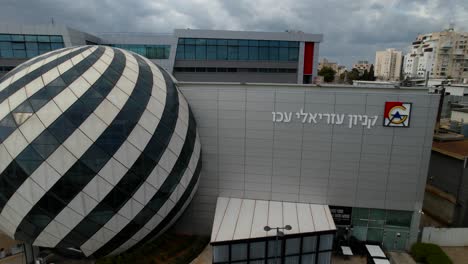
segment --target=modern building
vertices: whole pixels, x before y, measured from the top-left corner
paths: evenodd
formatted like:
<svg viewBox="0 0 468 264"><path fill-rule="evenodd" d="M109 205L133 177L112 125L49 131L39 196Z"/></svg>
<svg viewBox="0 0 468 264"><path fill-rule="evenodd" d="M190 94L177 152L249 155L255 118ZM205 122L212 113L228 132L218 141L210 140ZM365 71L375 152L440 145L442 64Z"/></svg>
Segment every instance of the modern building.
<svg viewBox="0 0 468 264"><path fill-rule="evenodd" d="M364 70L365 71L367 70L369 73L371 65L368 61L364 60L360 60L355 64L353 64L353 69L357 69L358 70L360 75L364 74Z"/></svg>
<svg viewBox="0 0 468 264"><path fill-rule="evenodd" d="M374 70L375 68L375 76L378 80L387 81L398 81L400 80L402 65L402 52L394 49L388 49L384 51L377 51L376 54Z"/></svg>
<svg viewBox="0 0 468 264"><path fill-rule="evenodd" d="M462 82L468 82L468 32L457 32L452 28L439 32L435 32L418 35L410 48L410 52L405 55L404 72L404 77L415 78L424 78L428 74L428 78L452 78Z"/></svg>
<svg viewBox="0 0 468 264"><path fill-rule="evenodd" d="M77 45L94 44L102 44L127 49L144 56L173 74L178 80L189 81L229 82L300 83L312 83L317 74L319 47L322 38L321 34L311 34L297 31L275 32L260 32L213 30L178 29L170 34L118 33L89 34L60 25L28 26L1 24L0 29L0 71L4 73L10 70L15 66L29 58L50 50Z"/></svg>
<svg viewBox="0 0 468 264"><path fill-rule="evenodd" d="M334 221L339 230L353 225L352 234L360 240L381 242L387 248L407 248L416 240L431 149L433 130L440 96L428 94L426 89L402 87L398 89L330 85L323 87L298 85L178 82L178 86L187 98L196 116L203 150L202 158L204 162L199 189L179 226L183 231L213 233L217 229L211 225L220 208L218 197L314 204L331 206ZM275 222L278 226L295 225L298 220L293 213L290 221ZM395 115L403 117L394 123L389 122ZM233 205L233 215L243 206ZM261 232L260 224L250 232ZM270 225L265 217L262 224Z"/></svg>
<svg viewBox="0 0 468 264"><path fill-rule="evenodd" d="M120 49L102 46L80 46L50 52L26 62L0 79L1 151L1 229L11 236L46 247L72 248L86 255L99 256L118 253L160 233L180 216L176 228L181 231L211 235L215 263L230 263L278 258L304 263L312 259L317 263L329 263L333 236L348 230L359 240L381 243L386 249L407 249L417 238L439 96L420 88L365 87L342 85L317 86L306 84L180 81L166 73L164 69L152 65L150 60ZM276 227L284 229L284 236L276 242ZM168 54L156 49L155 54Z"/></svg>

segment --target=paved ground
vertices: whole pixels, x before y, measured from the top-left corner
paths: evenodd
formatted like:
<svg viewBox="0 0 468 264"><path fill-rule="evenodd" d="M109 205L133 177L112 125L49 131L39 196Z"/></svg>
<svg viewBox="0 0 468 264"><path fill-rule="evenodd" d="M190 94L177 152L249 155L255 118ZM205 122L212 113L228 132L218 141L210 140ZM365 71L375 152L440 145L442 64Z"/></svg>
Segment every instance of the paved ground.
<svg viewBox="0 0 468 264"><path fill-rule="evenodd" d="M416 263L410 255L406 252L387 252L387 255L391 261L391 263L400 264L416 264Z"/></svg>
<svg viewBox="0 0 468 264"><path fill-rule="evenodd" d="M197 258L193 260L190 264L211 264L212 262L212 250L210 245L208 243L208 245Z"/></svg>
<svg viewBox="0 0 468 264"><path fill-rule="evenodd" d="M450 257L454 264L464 264L468 263L468 247L441 247L449 257Z"/></svg>
<svg viewBox="0 0 468 264"><path fill-rule="evenodd" d="M367 264L366 259L365 257L355 256L348 258L350 259L345 259L341 256L332 256L332 260L331 263L334 264Z"/></svg>

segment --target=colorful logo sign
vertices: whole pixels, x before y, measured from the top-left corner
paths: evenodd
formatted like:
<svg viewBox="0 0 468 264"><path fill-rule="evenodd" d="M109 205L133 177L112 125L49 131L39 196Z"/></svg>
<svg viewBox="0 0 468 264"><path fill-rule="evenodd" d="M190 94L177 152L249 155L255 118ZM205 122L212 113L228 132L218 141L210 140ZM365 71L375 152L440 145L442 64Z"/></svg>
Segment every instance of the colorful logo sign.
<svg viewBox="0 0 468 264"><path fill-rule="evenodd" d="M384 121L384 126L389 127L409 127L412 103L402 102L385 102Z"/></svg>

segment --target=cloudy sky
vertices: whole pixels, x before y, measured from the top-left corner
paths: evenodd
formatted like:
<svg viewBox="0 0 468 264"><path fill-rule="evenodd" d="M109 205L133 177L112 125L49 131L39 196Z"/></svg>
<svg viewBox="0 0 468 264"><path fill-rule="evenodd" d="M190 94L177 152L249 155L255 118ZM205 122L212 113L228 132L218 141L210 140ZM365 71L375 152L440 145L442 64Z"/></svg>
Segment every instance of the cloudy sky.
<svg viewBox="0 0 468 264"><path fill-rule="evenodd" d="M324 34L324 40L320 47L320 57L325 57L348 66L358 60L374 61L375 51L390 48L405 50L418 33L437 31L447 28L450 23L454 23L457 31L468 31L468 0L288 0L276 1L268 0L115 0L0 0L0 23L45 24L54 19L55 23L60 23L89 32L170 32L175 28L248 30L274 31L299 30L306 32Z"/></svg>

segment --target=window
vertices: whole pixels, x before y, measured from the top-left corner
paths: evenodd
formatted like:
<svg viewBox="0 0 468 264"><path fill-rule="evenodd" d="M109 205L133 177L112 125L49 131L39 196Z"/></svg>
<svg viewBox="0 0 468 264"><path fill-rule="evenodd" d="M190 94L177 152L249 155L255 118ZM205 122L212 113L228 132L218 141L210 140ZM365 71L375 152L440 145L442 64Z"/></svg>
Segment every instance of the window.
<svg viewBox="0 0 468 264"><path fill-rule="evenodd" d="M279 48L279 60L282 61L288 61L289 59L289 55L288 53L289 49L287 48Z"/></svg>
<svg viewBox="0 0 468 264"><path fill-rule="evenodd" d="M238 54L239 48L236 46L229 46L228 49L228 60L238 60Z"/></svg>
<svg viewBox="0 0 468 264"><path fill-rule="evenodd" d="M271 240L269 241L268 242L268 256L269 258L273 257L281 256L281 252L282 242L281 240L275 241L277 240Z"/></svg>
<svg viewBox="0 0 468 264"><path fill-rule="evenodd" d="M268 57L269 53L269 48L267 47L259 47L259 53L258 60L268 60L269 56Z"/></svg>
<svg viewBox="0 0 468 264"><path fill-rule="evenodd" d="M175 67L173 72L228 72L233 73L238 72L242 72L255 73L259 72L264 73L297 73L297 69L285 68L232 68L218 67L220 68L210 67L207 68L203 67L196 67L198 68L190 67Z"/></svg>
<svg viewBox="0 0 468 264"><path fill-rule="evenodd" d="M170 45L151 45L131 44L110 44L109 46L120 48L134 52L145 57L149 59L168 59L170 54ZM183 59L184 57L184 45L178 45L177 48L176 57Z"/></svg>
<svg viewBox="0 0 468 264"><path fill-rule="evenodd" d="M199 39L179 38L178 43L176 57L179 60L191 60L195 59L200 60L240 60L244 61L249 60L292 61L298 61L299 42L295 41L258 40L217 39Z"/></svg>
<svg viewBox="0 0 468 264"><path fill-rule="evenodd" d="M279 59L279 51L277 47L270 47L269 50L269 60L278 61Z"/></svg>
<svg viewBox="0 0 468 264"><path fill-rule="evenodd" d="M221 246L214 246L213 249L213 257L214 263L224 262L228 262L229 260L229 245L223 245Z"/></svg>
<svg viewBox="0 0 468 264"><path fill-rule="evenodd" d="M227 60L228 55L227 46L218 46L217 49L217 59L220 60Z"/></svg>
<svg viewBox="0 0 468 264"><path fill-rule="evenodd" d="M265 258L265 246L266 242L262 241L260 242L251 242L250 245L250 259L261 259Z"/></svg>
<svg viewBox="0 0 468 264"><path fill-rule="evenodd" d="M329 234L325 235L321 235L320 237L320 241L319 250L322 251L327 250L331 250L332 248L333 239L333 235L332 234Z"/></svg>
<svg viewBox="0 0 468 264"><path fill-rule="evenodd" d="M292 255L299 254L300 252L300 238L291 238L286 240L286 244L285 253L287 255Z"/></svg>
<svg viewBox="0 0 468 264"><path fill-rule="evenodd" d="M302 251L305 253L315 252L316 250L317 241L317 237L315 236L308 236L310 237L305 237L303 238Z"/></svg>
<svg viewBox="0 0 468 264"><path fill-rule="evenodd" d="M193 45L185 45L185 53L184 58L187 60L194 60L196 56L195 55L195 46Z"/></svg>
<svg viewBox="0 0 468 264"><path fill-rule="evenodd" d="M176 55L176 59L180 60L184 60L185 59L184 54L184 45L179 45L177 46Z"/></svg>
<svg viewBox="0 0 468 264"><path fill-rule="evenodd" d="M241 244L235 244L231 245L231 261L234 261L247 260L247 243L243 243Z"/></svg>
<svg viewBox="0 0 468 264"><path fill-rule="evenodd" d="M206 59L209 60L216 60L217 58L217 53L216 48L218 48L214 45L210 45L208 46L207 47L207 54Z"/></svg>
<svg viewBox="0 0 468 264"><path fill-rule="evenodd" d="M248 50L249 55L248 59L251 60L258 60L258 47L249 47Z"/></svg>
<svg viewBox="0 0 468 264"><path fill-rule="evenodd" d="M242 46L240 47L239 48L239 60L248 60L249 58L249 47L246 47Z"/></svg>
<svg viewBox="0 0 468 264"><path fill-rule="evenodd" d="M196 60L206 60L206 46L198 46L197 44L196 49Z"/></svg>
<svg viewBox="0 0 468 264"><path fill-rule="evenodd" d="M63 39L62 36L36 35L7 34L6 34L0 34L0 57L5 58L30 58L49 51L59 49L64 47Z"/></svg>

